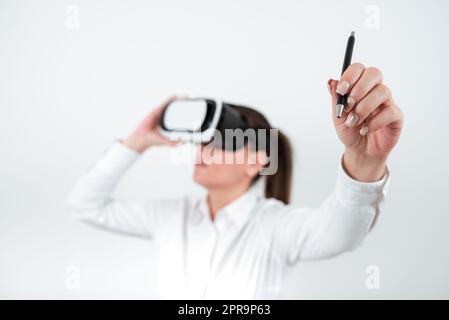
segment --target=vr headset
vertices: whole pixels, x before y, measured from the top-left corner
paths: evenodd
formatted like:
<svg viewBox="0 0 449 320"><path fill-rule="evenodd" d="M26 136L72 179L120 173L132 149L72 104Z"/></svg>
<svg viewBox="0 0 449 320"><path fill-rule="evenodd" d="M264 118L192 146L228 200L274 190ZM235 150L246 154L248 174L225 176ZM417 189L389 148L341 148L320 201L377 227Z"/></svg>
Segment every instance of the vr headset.
<svg viewBox="0 0 449 320"><path fill-rule="evenodd" d="M233 105L217 100L205 98L191 98L187 99L178 99L173 101L164 108L160 121L160 134L170 140L179 140L201 144L205 144L214 141L214 143L220 142L223 149L228 149L236 150L242 146L235 145L235 140L232 139L234 143L225 139L228 130L232 130L241 129L237 132L242 133L249 128L247 122Z"/></svg>
<svg viewBox="0 0 449 320"><path fill-rule="evenodd" d="M212 144L212 147L230 151L240 150L243 146L247 145L251 148L266 150L268 157L269 166L267 166L261 171L260 175L271 175L277 172L278 164L277 143L278 133L276 129L257 128L250 124L250 113L241 111L247 109L251 109L212 99L204 98L190 98L188 99L178 99L173 101L166 106L163 111L160 120L160 134L170 140L190 142L201 144Z"/></svg>

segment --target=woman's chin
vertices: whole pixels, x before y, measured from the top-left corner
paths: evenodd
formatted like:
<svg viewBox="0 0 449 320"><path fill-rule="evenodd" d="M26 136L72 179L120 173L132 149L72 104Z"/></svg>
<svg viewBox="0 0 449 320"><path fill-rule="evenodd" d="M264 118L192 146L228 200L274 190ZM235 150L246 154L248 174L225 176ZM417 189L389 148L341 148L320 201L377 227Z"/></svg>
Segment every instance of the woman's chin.
<svg viewBox="0 0 449 320"><path fill-rule="evenodd" d="M199 184L203 186L207 185L207 181L208 179L206 171L206 168L201 165L195 165L195 167L193 177L194 181Z"/></svg>

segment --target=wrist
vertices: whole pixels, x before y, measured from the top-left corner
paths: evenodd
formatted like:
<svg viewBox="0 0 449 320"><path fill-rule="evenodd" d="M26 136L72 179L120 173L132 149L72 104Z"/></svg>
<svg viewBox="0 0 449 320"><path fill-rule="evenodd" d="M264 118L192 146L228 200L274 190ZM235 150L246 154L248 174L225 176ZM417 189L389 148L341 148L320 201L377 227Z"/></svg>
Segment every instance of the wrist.
<svg viewBox="0 0 449 320"><path fill-rule="evenodd" d="M387 157L374 157L363 154L360 153L347 148L344 153L343 158L343 167L347 174L352 178L359 181L364 182L374 182L380 180L385 175L386 169L386 165Z"/></svg>
<svg viewBox="0 0 449 320"><path fill-rule="evenodd" d="M130 134L126 139L122 140L122 143L126 146L140 153L142 153L147 149L150 147L150 143L148 141L144 136L136 134Z"/></svg>

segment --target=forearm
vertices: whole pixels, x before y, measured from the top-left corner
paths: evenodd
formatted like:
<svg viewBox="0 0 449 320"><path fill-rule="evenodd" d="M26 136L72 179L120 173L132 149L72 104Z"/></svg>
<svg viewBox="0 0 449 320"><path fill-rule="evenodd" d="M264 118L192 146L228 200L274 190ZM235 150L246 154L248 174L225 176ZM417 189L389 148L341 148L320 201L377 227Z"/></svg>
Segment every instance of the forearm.
<svg viewBox="0 0 449 320"><path fill-rule="evenodd" d="M291 214L286 216L286 221L282 229L282 237L290 253L290 263L299 259L306 260L321 259L331 257L355 248L361 244L365 236L372 227L380 210L380 206L387 191L387 183L389 176L387 168L383 177L373 182L367 182L359 181L350 176L343 166L343 158L339 162L336 184L334 190L318 208L312 209L292 210Z"/></svg>
<svg viewBox="0 0 449 320"><path fill-rule="evenodd" d="M121 177L137 158L138 154L117 141L111 148L109 148L90 170L81 177L79 179L69 195L66 203L73 209L79 209L94 208L103 204L107 201Z"/></svg>
<svg viewBox="0 0 449 320"><path fill-rule="evenodd" d="M109 230L150 238L154 237L154 213L151 206L144 206L140 202L134 201L113 199L111 195L122 176L130 167L138 157L139 154L120 142L117 142L111 146L93 167L84 175L80 178L67 199L67 204L73 216L79 219Z"/></svg>

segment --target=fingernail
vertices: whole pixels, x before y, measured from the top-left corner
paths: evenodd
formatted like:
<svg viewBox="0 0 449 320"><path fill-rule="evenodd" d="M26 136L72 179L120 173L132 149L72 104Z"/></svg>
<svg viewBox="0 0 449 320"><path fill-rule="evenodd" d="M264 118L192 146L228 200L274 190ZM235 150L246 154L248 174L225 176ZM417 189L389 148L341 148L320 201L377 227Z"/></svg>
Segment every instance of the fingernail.
<svg viewBox="0 0 449 320"><path fill-rule="evenodd" d="M349 128L353 128L356 124L358 120L358 116L355 112L351 112L348 116L345 122L345 123Z"/></svg>
<svg viewBox="0 0 449 320"><path fill-rule="evenodd" d="M334 79L329 79L327 83L327 86L329 94L332 94L331 83L333 80Z"/></svg>
<svg viewBox="0 0 449 320"><path fill-rule="evenodd" d="M337 87L336 92L341 95L345 95L347 92L350 86L350 84L346 81L342 81Z"/></svg>
<svg viewBox="0 0 449 320"><path fill-rule="evenodd" d="M366 135L369 131L369 130L368 126L363 126L359 131L359 132L362 136Z"/></svg>
<svg viewBox="0 0 449 320"><path fill-rule="evenodd" d="M347 99L346 104L344 110L344 111L348 112L354 107L355 103L355 101L353 97L349 96Z"/></svg>

